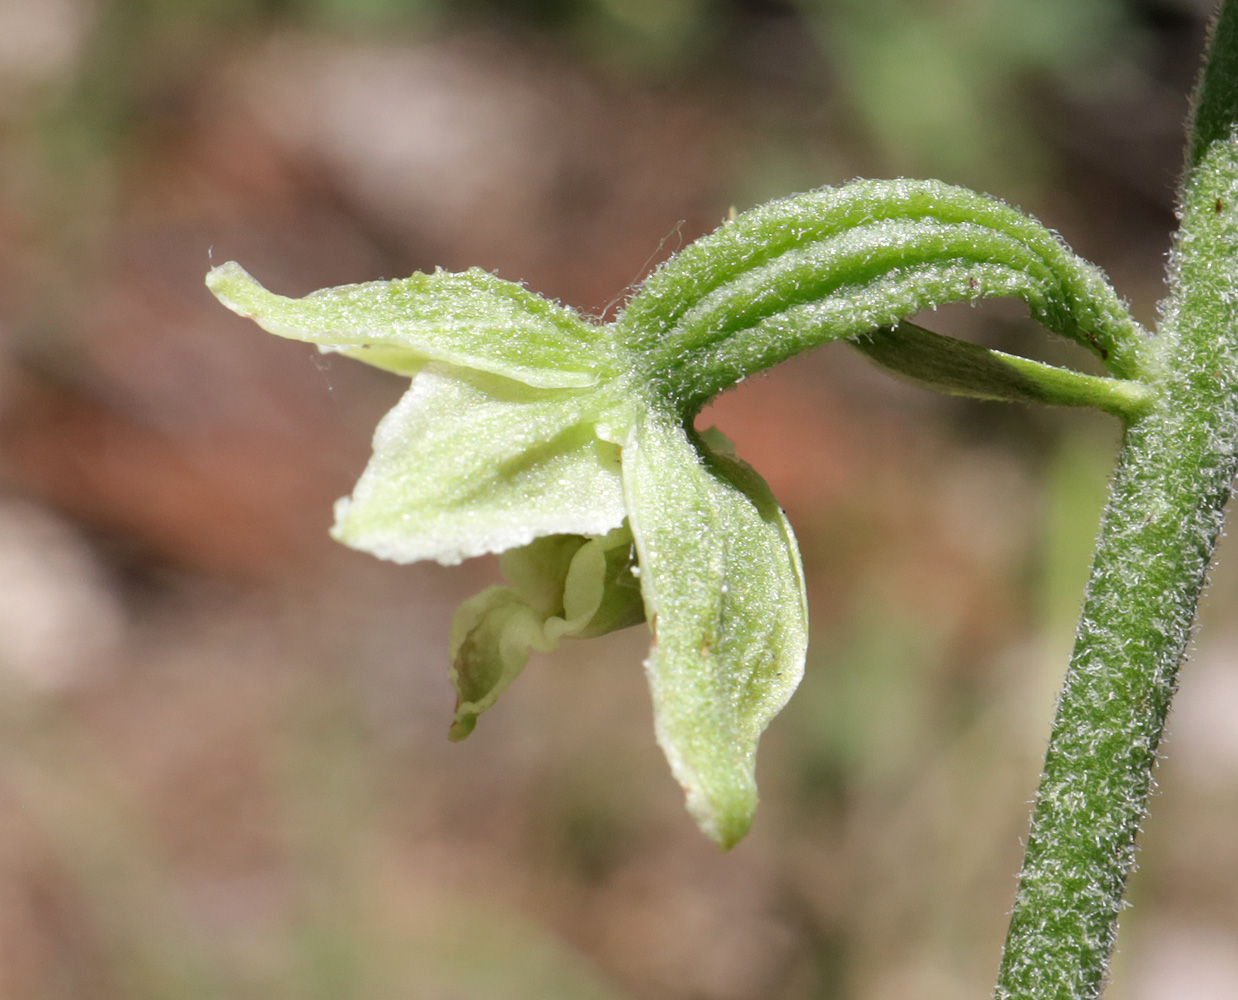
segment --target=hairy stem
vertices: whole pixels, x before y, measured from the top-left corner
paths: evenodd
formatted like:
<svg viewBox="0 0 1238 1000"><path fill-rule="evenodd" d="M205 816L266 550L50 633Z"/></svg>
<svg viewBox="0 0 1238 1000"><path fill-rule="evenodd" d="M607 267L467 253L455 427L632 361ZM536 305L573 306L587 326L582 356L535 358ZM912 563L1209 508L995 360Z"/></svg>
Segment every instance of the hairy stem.
<svg viewBox="0 0 1238 1000"><path fill-rule="evenodd" d="M1102 989L1161 734L1238 461L1238 145L1231 127L1238 118L1238 0L1224 0L1198 96L1181 204L1182 222L1171 259L1170 294L1163 305L1161 333L1150 346L1145 379L1156 392L1151 409L1127 428L1106 511L1073 653L1054 724L995 996L1037 1000L1098 997Z"/></svg>

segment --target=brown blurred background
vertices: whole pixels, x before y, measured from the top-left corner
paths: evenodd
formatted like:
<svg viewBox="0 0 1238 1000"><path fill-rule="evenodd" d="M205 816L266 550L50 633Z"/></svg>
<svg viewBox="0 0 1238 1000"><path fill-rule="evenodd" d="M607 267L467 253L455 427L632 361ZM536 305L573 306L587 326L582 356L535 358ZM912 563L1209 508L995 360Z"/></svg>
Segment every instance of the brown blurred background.
<svg viewBox="0 0 1238 1000"><path fill-rule="evenodd" d="M1184 115L1210 2L1193 0L0 0L0 1000L618 1000L955 1000L991 989L1035 781L1117 435L1110 418L931 397L886 378L839 345L799 359L724 396L706 413L766 477L791 515L807 561L814 634L806 682L762 744L762 808L750 839L724 857L694 830L652 738L641 628L537 658L466 744L447 744L446 634L454 603L496 577L491 560L456 568L388 566L327 541L332 504L363 466L374 421L401 393L401 380L266 335L217 306L201 284L209 264L235 258L280 292L477 264L600 315L655 261L716 225L729 208L859 175L933 175L999 194L1031 211L1106 268L1143 321L1153 322L1170 231ZM1177 709L1117 958L1112 1000L1230 1000L1238 995L1238 576L1223 558ZM1061 363L1087 363L1001 303L928 316L930 327Z"/></svg>

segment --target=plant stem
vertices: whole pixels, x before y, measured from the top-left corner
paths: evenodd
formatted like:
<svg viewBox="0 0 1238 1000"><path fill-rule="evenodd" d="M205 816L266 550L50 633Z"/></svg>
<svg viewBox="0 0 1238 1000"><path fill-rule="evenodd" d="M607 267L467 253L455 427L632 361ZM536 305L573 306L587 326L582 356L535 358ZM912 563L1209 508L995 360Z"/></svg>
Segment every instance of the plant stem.
<svg viewBox="0 0 1238 1000"><path fill-rule="evenodd" d="M1169 296L1163 304L1161 331L1148 346L1147 380L1156 394L1150 411L1127 427L1101 531L1073 654L1054 723L996 991L999 1000L1060 1000L1098 997L1102 989L1164 723L1238 461L1238 143L1231 129L1238 116L1238 0L1224 0L1198 95L1181 203L1182 222L1171 259Z"/></svg>

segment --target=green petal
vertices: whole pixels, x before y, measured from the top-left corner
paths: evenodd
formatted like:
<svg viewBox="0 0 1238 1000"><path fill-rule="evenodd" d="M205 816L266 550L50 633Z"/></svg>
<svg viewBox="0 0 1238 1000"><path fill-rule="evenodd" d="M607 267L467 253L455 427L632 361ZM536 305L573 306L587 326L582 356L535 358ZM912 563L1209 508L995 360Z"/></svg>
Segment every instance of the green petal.
<svg viewBox="0 0 1238 1000"><path fill-rule="evenodd" d="M624 485L654 646L646 665L653 698L657 738L687 796L687 807L704 832L726 849L747 833L757 802L754 768L758 737L798 684L802 674L807 637L807 618L801 564L791 529L764 482L751 468L728 455L711 452L673 420L654 414L637 427L623 455Z"/></svg>
<svg viewBox="0 0 1238 1000"><path fill-rule="evenodd" d="M459 741L471 733L480 714L493 705L501 693L522 670L532 649L544 652L554 649L562 637L592 637L643 621L643 606L639 587L632 573L632 539L627 527L620 527L598 539L563 535L540 538L528 546L507 552L501 557L501 568L512 586L489 588L460 605L453 622L451 649L451 679L457 691L457 706L449 738Z"/></svg>
<svg viewBox="0 0 1238 1000"><path fill-rule="evenodd" d="M374 437L374 452L351 497L338 501L333 536L348 545L400 563L431 558L448 565L476 555L518 547L546 534L602 535L620 524L624 516L617 447L596 437L594 422L607 412L597 392L537 389L506 379L432 365L417 375L407 393L379 424Z"/></svg>
<svg viewBox="0 0 1238 1000"><path fill-rule="evenodd" d="M604 328L587 323L572 311L476 267L460 274L441 271L390 281L378 281L322 289L297 300L270 293L235 262L228 262L210 271L205 282L223 304L275 334L312 343L401 374L411 374L428 361L438 361L505 376L539 387L580 387L592 385L613 372Z"/></svg>

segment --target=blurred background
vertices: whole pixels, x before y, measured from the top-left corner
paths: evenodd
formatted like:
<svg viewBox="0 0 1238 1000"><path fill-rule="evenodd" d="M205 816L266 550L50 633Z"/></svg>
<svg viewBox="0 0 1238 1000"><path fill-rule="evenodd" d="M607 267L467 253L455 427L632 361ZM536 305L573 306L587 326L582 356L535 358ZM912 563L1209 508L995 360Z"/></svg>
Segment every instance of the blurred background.
<svg viewBox="0 0 1238 1000"><path fill-rule="evenodd" d="M639 628L537 658L466 743L450 745L446 642L453 605L498 576L489 559L454 568L388 566L327 541L332 504L363 468L374 423L402 392L402 380L268 336L216 305L201 283L209 264L235 258L278 292L476 264L602 316L651 266L738 207L854 176L932 175L998 194L1032 212L1105 268L1143 321L1153 323L1173 216L1183 120L1211 3L1199 0L0 0L0 1000L603 1000L946 1000L990 994L1032 797L1118 432L1111 418L941 398L902 386L837 344L744 383L700 417L727 432L788 509L806 558L814 634L805 684L762 743L762 807L750 838L725 857L695 831L655 744L641 666L648 634ZM1175 714L1115 966L1112 1000L1227 1000L1238 996L1238 575L1222 557ZM925 317L931 328L1058 363L1088 364L1071 346L1047 341L1017 309L998 302Z"/></svg>

